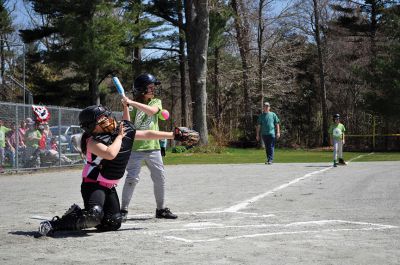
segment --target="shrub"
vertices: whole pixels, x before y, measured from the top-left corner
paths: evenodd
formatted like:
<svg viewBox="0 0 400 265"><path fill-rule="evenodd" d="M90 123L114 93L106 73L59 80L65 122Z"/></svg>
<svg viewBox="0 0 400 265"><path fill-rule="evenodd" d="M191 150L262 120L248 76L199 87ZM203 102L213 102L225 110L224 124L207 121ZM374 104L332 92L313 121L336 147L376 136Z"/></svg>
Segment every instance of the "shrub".
<svg viewBox="0 0 400 265"><path fill-rule="evenodd" d="M187 148L184 146L176 146L172 148L172 153L182 153L187 151Z"/></svg>

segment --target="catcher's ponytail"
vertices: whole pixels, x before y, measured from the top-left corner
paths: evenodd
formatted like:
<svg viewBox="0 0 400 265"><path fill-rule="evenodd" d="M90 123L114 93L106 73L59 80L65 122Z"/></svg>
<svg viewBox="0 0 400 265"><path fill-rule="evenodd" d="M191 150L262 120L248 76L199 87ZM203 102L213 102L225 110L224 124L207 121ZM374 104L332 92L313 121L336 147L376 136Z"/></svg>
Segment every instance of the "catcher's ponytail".
<svg viewBox="0 0 400 265"><path fill-rule="evenodd" d="M85 132L84 132L81 139L81 150L82 154L86 156L87 146L87 140L91 135Z"/></svg>

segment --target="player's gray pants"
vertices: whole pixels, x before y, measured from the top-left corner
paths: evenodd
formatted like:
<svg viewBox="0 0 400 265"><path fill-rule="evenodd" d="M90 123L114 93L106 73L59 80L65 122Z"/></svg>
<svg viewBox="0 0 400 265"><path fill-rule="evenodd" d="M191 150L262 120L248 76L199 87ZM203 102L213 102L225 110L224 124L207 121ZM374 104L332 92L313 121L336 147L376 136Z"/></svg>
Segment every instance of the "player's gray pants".
<svg viewBox="0 0 400 265"><path fill-rule="evenodd" d="M165 172L160 150L155 150L151 151L132 152L128 163L127 170L127 174L125 182L123 189L121 201L121 210L127 210L134 191L136 185L140 179L139 175L141 168L142 161L144 160L148 168L149 168L151 177L153 182L154 194L156 201L157 209L164 209L165 189Z"/></svg>
<svg viewBox="0 0 400 265"><path fill-rule="evenodd" d="M340 158L343 158L343 142L344 141L340 140L333 139L333 145L334 149L333 156L334 161L337 161L339 157Z"/></svg>

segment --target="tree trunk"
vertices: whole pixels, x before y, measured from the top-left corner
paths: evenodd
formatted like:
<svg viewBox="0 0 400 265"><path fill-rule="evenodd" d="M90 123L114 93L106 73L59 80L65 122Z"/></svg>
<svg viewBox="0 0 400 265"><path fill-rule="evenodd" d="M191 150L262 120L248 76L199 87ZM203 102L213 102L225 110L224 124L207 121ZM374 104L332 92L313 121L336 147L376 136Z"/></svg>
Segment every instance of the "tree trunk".
<svg viewBox="0 0 400 265"><path fill-rule="evenodd" d="M100 95L98 86L98 82L99 78L98 79L99 73L99 71L96 67L90 76L89 85L89 89L91 97L90 103L91 105L94 104L99 105L100 103Z"/></svg>
<svg viewBox="0 0 400 265"><path fill-rule="evenodd" d="M185 9L187 25L186 30L186 35L188 54L189 76L193 102L193 128L199 132L200 136L200 144L204 145L208 144L208 133L206 115L207 117L207 97L206 88L207 66L207 53L209 33L209 19L208 0L193 0L191 1L185 1Z"/></svg>
<svg viewBox="0 0 400 265"><path fill-rule="evenodd" d="M313 0L314 10L314 20L315 24L314 35L317 46L318 57L319 75L320 85L321 97L322 119L322 134L323 138L322 145L327 146L329 145L328 126L327 99L327 95L325 82L323 54L322 49L322 44L320 32L320 24L319 19L320 21L319 13L318 0Z"/></svg>
<svg viewBox="0 0 400 265"><path fill-rule="evenodd" d="M215 60L214 69L213 82L215 87L214 88L214 92L215 92L214 96L215 116L217 124L220 124L222 119L221 114L221 107L220 96L219 77L219 50L220 50L217 46L214 51Z"/></svg>
<svg viewBox="0 0 400 265"><path fill-rule="evenodd" d="M262 58L263 38L265 28L263 20L263 9L265 0L260 0L259 2L258 15L258 30L257 34L258 62L258 68L259 66L258 73L258 81L260 96L260 109L263 109L264 94L263 81L263 62Z"/></svg>
<svg viewBox="0 0 400 265"><path fill-rule="evenodd" d="M180 76L181 98L181 120L182 126L189 126L189 113L188 94L188 90L186 84L186 66L185 43L185 33L183 27L179 27L179 62ZM184 25L183 15L183 11L182 0L177 0L178 25Z"/></svg>
<svg viewBox="0 0 400 265"><path fill-rule="evenodd" d="M242 1L232 0L231 5L233 9L235 18L235 22L236 36L238 42L239 50L241 58L242 65L243 91L243 102L242 113L244 114L243 121L243 131L244 131L246 140L252 139L251 135L256 131L253 129L251 113L252 108L249 96L249 62L250 42L250 38L249 34L250 26L245 14L242 13L244 9L244 5Z"/></svg>
<svg viewBox="0 0 400 265"><path fill-rule="evenodd" d="M0 35L0 51L1 59L0 57L1 62L0 79L1 84L3 84L4 80L5 66L5 61L4 42L4 36L2 35Z"/></svg>

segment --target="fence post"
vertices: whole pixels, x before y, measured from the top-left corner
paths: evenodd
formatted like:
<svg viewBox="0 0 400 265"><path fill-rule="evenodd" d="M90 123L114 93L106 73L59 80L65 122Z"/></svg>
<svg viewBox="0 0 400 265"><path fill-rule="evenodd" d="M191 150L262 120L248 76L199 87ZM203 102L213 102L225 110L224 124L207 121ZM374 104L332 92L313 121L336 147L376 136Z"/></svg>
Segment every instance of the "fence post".
<svg viewBox="0 0 400 265"><path fill-rule="evenodd" d="M61 107L58 107L58 143L59 165L61 168L61 154L62 150L61 139Z"/></svg>
<svg viewBox="0 0 400 265"><path fill-rule="evenodd" d="M373 123L372 138L373 143L372 144L372 150L375 151L376 141L376 122L375 115L373 115Z"/></svg>
<svg viewBox="0 0 400 265"><path fill-rule="evenodd" d="M18 172L19 166L19 132L18 115L18 106L16 103L15 108L15 132L16 140L15 157L15 161L16 169Z"/></svg>

